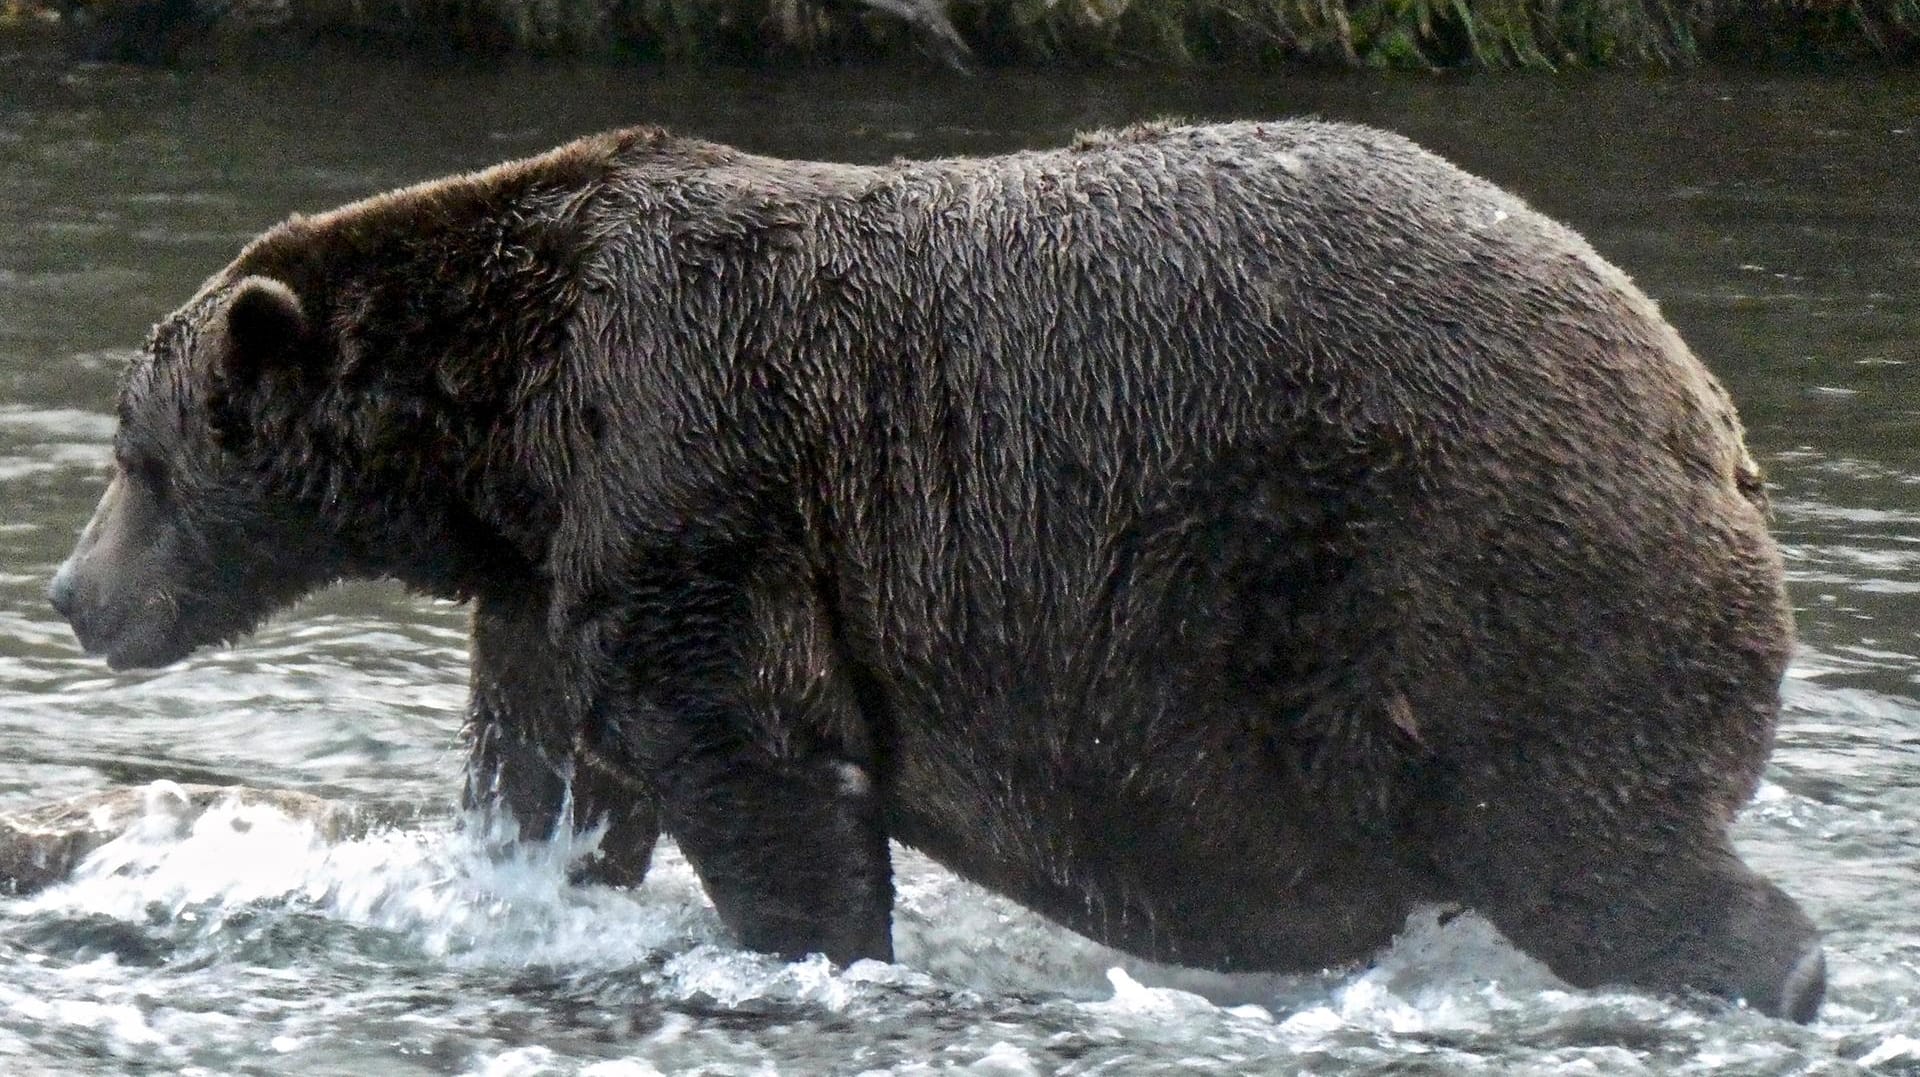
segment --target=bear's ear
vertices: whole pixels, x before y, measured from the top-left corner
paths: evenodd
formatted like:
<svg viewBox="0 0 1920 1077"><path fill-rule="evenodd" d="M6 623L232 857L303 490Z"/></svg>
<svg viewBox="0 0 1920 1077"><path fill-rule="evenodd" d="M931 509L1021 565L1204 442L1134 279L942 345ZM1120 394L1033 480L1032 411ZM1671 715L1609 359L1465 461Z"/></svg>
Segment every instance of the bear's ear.
<svg viewBox="0 0 1920 1077"><path fill-rule="evenodd" d="M228 302L226 316L229 354L224 358L228 373L245 376L254 374L294 355L306 336L307 324L299 299L291 289L279 281L252 275L239 282Z"/></svg>

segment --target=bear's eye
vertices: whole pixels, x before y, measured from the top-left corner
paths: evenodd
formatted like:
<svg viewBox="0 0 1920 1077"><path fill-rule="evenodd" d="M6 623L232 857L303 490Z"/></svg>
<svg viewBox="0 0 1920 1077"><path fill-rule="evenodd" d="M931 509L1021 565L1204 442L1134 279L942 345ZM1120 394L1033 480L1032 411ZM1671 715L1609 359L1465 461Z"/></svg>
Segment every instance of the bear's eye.
<svg viewBox="0 0 1920 1077"><path fill-rule="evenodd" d="M133 457L122 465L125 473L146 489L158 500L165 500L170 492L171 474L166 462L155 456L142 455Z"/></svg>

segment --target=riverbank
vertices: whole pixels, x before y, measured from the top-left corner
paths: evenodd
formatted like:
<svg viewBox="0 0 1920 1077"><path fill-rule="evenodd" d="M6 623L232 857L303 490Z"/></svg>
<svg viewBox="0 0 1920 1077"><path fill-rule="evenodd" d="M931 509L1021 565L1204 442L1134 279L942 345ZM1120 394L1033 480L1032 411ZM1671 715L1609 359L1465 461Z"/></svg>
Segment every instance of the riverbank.
<svg viewBox="0 0 1920 1077"><path fill-rule="evenodd" d="M1920 58L1920 0L307 0L0 0L0 32L56 34L86 58L152 63L196 62L293 51L325 42L446 56L521 53L580 59L782 63L928 57L954 65L1176 66L1308 64L1341 67L1416 69L1552 69L1605 66L1681 66L1698 63L1910 63Z"/></svg>

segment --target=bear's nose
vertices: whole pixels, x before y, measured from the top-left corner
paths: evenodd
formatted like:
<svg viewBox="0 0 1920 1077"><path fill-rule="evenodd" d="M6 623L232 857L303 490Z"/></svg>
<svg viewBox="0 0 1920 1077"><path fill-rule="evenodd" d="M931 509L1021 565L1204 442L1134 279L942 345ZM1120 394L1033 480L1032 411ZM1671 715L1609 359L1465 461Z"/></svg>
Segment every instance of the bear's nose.
<svg viewBox="0 0 1920 1077"><path fill-rule="evenodd" d="M71 622L75 587L71 562L66 562L56 573L47 591L48 600L63 619Z"/></svg>

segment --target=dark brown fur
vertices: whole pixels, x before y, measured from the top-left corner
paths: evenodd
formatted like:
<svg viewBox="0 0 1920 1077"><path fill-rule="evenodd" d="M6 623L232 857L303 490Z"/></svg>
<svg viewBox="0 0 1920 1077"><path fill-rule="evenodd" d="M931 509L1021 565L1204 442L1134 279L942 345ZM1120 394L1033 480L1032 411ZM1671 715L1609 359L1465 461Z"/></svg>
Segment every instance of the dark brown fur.
<svg viewBox="0 0 1920 1077"><path fill-rule="evenodd" d="M783 953L888 956L889 836L1093 936L1153 958L1225 968L1311 968L1365 957L1422 901L1466 903L1573 982L1703 989L1804 1018L1819 1004L1818 943L1797 905L1738 861L1726 834L1769 754L1790 633L1778 559L1732 405L1646 298L1575 235L1397 137L1343 125L1130 128L1054 152L871 168L775 161L644 130L594 137L531 160L287 222L255 243L168 324L130 377L119 444L122 478L56 588L85 640L123 665L159 661L237 631L304 588L334 577L388 575L475 604L473 800L500 798L536 831L610 818L604 877L637 881L659 825L675 835L744 943ZM130 565L103 553L136 516L185 535Z"/></svg>

